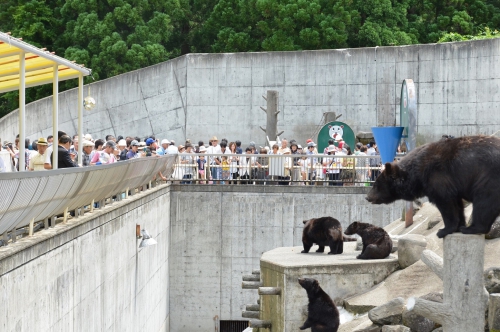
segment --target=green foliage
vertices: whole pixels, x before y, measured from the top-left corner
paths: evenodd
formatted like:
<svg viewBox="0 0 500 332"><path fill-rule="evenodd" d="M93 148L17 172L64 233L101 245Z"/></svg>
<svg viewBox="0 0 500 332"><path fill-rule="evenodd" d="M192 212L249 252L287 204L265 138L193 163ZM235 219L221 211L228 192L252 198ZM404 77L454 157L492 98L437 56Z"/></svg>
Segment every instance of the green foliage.
<svg viewBox="0 0 500 332"><path fill-rule="evenodd" d="M39 47L46 47L60 55L92 68L94 80L102 79L158 63L191 52L220 52L283 51L414 44L493 38L497 38L500 27L500 0L84 0L2 0L0 6L0 31L9 32ZM17 108L17 91L0 95L0 117ZM51 94L51 86L28 88L26 95L27 103ZM60 84L60 91L73 87L77 82L67 81ZM86 78L85 83L91 82L92 78Z"/></svg>

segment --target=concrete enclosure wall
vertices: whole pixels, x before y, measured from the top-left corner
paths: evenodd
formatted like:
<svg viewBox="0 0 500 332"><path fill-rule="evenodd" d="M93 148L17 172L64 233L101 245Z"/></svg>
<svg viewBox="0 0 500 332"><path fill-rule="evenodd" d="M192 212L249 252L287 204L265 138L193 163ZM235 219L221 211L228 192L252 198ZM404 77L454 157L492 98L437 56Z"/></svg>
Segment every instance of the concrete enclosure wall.
<svg viewBox="0 0 500 332"><path fill-rule="evenodd" d="M124 331L136 332L169 331L169 219L164 217L169 215L170 188L163 187L145 192L106 207L50 229L38 232L32 237L23 239L0 249L0 295L3 309L0 314L0 331L51 331L55 332L84 331ZM136 222L146 229L158 241L157 245L139 249L139 242L136 238Z"/></svg>
<svg viewBox="0 0 500 332"><path fill-rule="evenodd" d="M222 320L242 320L241 312L245 304L256 303L258 296L256 290L241 290L242 276L259 267L259 259L264 252L279 247L300 245L304 219L327 215L335 216L346 227L351 221L359 220L383 226L400 217L403 206L401 202L383 206L371 205L364 198L369 188L364 187L248 186L161 185L77 218L0 248L0 297L5 309L0 315L1 331L128 331L132 332L171 331L177 332L214 331L214 319L216 315ZM136 224L140 224L158 241L157 245L139 249L135 234Z"/></svg>
<svg viewBox="0 0 500 332"><path fill-rule="evenodd" d="M500 57L500 39L477 41L421 45L316 51L220 54L189 54L157 65L104 80L91 85L91 94L97 101L97 107L84 115L84 131L99 137L109 134L146 136L150 134L183 142L188 137L195 143L200 139L207 143L210 136L226 137L229 141L240 139L245 145L252 140L260 144L265 143L265 134L258 127L266 125L266 114L258 107L267 105L262 96L270 89L279 91L278 131L284 130L283 137L303 142L310 137L320 123L324 112L333 111L343 115L339 120L347 123L356 131L370 131L371 126L388 126L399 124L399 107L401 83L406 78L414 79L417 91L419 143L436 140L443 134L455 135L492 134L500 127L500 113L494 110L500 98L500 67L496 65ZM26 135L32 139L51 134L51 98L38 101L27 106ZM72 134L77 132L76 90L71 90L60 94L60 128ZM0 120L0 138L13 140L18 131L18 116L16 111Z"/></svg>
<svg viewBox="0 0 500 332"><path fill-rule="evenodd" d="M249 186L245 188L225 186L220 187L202 186L174 186L171 199L171 206L170 287L171 304L170 309L170 331L214 331L214 317L218 316L221 320L242 320L241 313L245 305L257 303L258 296L256 290L245 290L241 288L242 276L260 267L260 258L264 252L279 247L301 246L303 220L328 215L333 216L342 222L344 229L353 221L363 221L383 226L400 217L403 206L401 202L385 206L372 205L364 199L368 188L362 187L345 187L329 188L253 186Z"/></svg>

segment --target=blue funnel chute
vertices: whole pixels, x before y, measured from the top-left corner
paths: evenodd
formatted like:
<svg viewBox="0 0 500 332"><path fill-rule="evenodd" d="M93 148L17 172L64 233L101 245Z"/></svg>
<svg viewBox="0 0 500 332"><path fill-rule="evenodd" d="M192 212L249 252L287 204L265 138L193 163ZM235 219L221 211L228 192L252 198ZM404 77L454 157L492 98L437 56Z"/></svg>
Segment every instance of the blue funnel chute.
<svg viewBox="0 0 500 332"><path fill-rule="evenodd" d="M372 131L382 159L382 163L393 162L396 154L398 145L401 138L404 127L372 127Z"/></svg>

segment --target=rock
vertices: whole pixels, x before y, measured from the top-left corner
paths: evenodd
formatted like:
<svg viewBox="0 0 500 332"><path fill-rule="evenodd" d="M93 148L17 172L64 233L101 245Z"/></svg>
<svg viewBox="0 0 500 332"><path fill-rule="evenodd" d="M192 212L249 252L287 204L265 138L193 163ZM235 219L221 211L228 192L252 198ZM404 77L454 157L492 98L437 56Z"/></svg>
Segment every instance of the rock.
<svg viewBox="0 0 500 332"><path fill-rule="evenodd" d="M405 304L405 300L401 297L398 297L380 306L376 307L372 309L368 312L368 316L371 321L376 324L385 325L390 325L401 324L402 320L402 315Z"/></svg>
<svg viewBox="0 0 500 332"><path fill-rule="evenodd" d="M489 234L488 232L485 236L486 239L492 239L499 238L500 236L500 217L496 219L491 228Z"/></svg>
<svg viewBox="0 0 500 332"><path fill-rule="evenodd" d="M411 329L403 325L385 325L384 327L383 325L381 332L412 332Z"/></svg>
<svg viewBox="0 0 500 332"><path fill-rule="evenodd" d="M442 221L442 217L441 216L437 216L428 221L427 229L429 230L433 228Z"/></svg>
<svg viewBox="0 0 500 332"><path fill-rule="evenodd" d="M500 267L491 267L484 272L484 277L485 287L487 291L491 294L494 293L500 293Z"/></svg>
<svg viewBox="0 0 500 332"><path fill-rule="evenodd" d="M353 332L381 332L382 327L378 325L374 324L372 324L366 327L354 330Z"/></svg>
<svg viewBox="0 0 500 332"><path fill-rule="evenodd" d="M417 314L413 311L409 311L405 308L402 315L402 320L404 325L410 328L412 332L430 332L441 326L429 319ZM425 295L420 297L420 298L431 301L443 303L443 293L430 293Z"/></svg>
<svg viewBox="0 0 500 332"><path fill-rule="evenodd" d="M393 246L391 252L392 253L396 253L394 252L398 251L398 239L394 238L391 237L392 243L393 241Z"/></svg>
<svg viewBox="0 0 500 332"><path fill-rule="evenodd" d="M439 328L438 328L432 331L433 332L443 332L443 328L441 327Z"/></svg>
<svg viewBox="0 0 500 332"><path fill-rule="evenodd" d="M411 265L420 260L421 254L425 249L427 245L427 241L423 235L413 234L409 234L402 237L398 239L398 260L401 268L403 269Z"/></svg>
<svg viewBox="0 0 500 332"><path fill-rule="evenodd" d="M358 251L362 251L363 247L362 238L360 237L357 239L356 246L355 250Z"/></svg>
<svg viewBox="0 0 500 332"><path fill-rule="evenodd" d="M488 324L490 331L500 331L500 294L491 294L489 298L488 319Z"/></svg>

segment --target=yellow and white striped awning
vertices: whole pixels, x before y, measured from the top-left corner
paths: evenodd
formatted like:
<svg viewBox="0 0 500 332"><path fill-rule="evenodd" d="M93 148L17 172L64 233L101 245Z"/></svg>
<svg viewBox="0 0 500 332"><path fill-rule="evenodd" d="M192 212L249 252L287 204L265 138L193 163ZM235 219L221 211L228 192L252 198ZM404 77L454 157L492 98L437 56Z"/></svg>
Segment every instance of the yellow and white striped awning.
<svg viewBox="0 0 500 332"><path fill-rule="evenodd" d="M55 55L48 51L36 47L11 36L6 33L0 32L0 93L17 90L20 88L21 54L24 54L25 60L25 88L48 84L52 84L54 76L54 67L57 66L58 70L58 81L62 81L77 78L81 75L86 76L91 75L91 69L84 67L64 58Z"/></svg>

